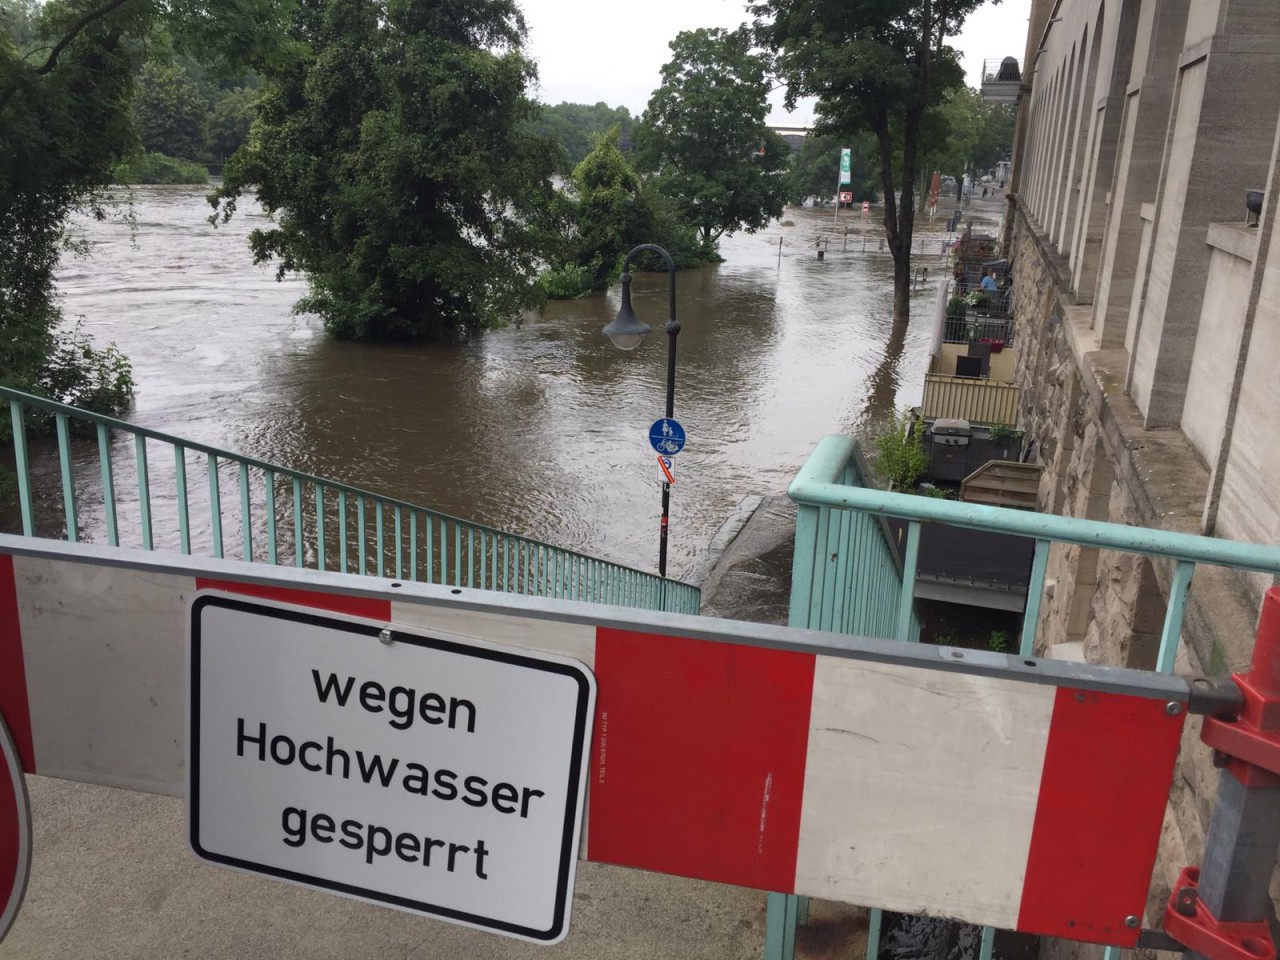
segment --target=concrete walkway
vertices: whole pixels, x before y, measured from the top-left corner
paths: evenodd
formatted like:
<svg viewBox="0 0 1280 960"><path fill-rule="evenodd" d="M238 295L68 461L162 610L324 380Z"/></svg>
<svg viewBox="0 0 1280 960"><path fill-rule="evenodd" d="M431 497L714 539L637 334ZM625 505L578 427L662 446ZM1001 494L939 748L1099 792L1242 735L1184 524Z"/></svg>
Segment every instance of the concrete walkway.
<svg viewBox="0 0 1280 960"><path fill-rule="evenodd" d="M198 864L185 846L183 801L38 777L30 777L36 850L31 883L17 923L0 948L0 960L156 960L188 957L203 960L510 960L535 957L592 960L678 958L749 960L763 956L765 895L757 891L580 862L570 932L564 944L548 948ZM747 498L710 546L700 565L706 615L783 624L786 619L794 509L785 497ZM846 906L814 902L809 926L799 932L797 956L808 959L863 956L866 926L861 911Z"/></svg>

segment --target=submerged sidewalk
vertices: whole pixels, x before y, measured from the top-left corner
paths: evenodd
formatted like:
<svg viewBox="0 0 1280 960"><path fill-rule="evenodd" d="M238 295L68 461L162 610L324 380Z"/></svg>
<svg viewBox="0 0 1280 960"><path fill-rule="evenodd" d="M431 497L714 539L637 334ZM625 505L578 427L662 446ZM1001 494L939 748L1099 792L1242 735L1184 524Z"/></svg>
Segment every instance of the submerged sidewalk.
<svg viewBox="0 0 1280 960"><path fill-rule="evenodd" d="M17 923L0 947L0 960L156 960L187 957L203 960L500 960L555 957L567 960L650 960L661 957L749 960L763 956L765 895L758 891L584 862L579 862L570 933L561 946L544 947L197 863L187 848L183 800L39 777L28 777L36 842L31 880ZM785 496L747 497L707 550L699 566L704 615L771 623L786 623L795 508ZM797 933L797 958L862 957L866 924L857 908L814 901L809 925Z"/></svg>

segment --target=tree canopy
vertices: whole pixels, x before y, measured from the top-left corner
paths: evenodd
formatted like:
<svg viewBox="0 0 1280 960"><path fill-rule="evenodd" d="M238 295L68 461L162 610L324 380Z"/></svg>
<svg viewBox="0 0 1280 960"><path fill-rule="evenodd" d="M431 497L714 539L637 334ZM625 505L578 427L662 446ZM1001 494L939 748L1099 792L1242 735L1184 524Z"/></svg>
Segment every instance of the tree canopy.
<svg viewBox="0 0 1280 960"><path fill-rule="evenodd" d="M878 145L886 238L895 263L895 323L908 321L911 283L910 254L914 226L915 194L921 156L921 127L928 111L940 105L946 92L959 86L963 78L956 51L946 41L959 33L964 20L983 0L754 0L749 8L755 16L756 36L762 45L777 53L777 70L786 83L788 107L804 96L816 97L820 128L827 130L867 130L875 136Z"/></svg>
<svg viewBox="0 0 1280 960"><path fill-rule="evenodd" d="M592 105L564 102L554 106L542 105L533 126L536 132L557 142L564 150L565 169L570 172L587 156L596 138L611 128L616 128L616 136L628 142L633 118L625 105L612 108L602 101Z"/></svg>
<svg viewBox="0 0 1280 960"><path fill-rule="evenodd" d="M267 72L255 134L228 164L220 197L221 216L230 216L241 193L255 189L260 202L274 217L274 226L253 231L250 243L257 261L278 260L280 271L304 271L311 289L296 308L319 313L331 333L345 339L447 338L508 320L536 298L542 219L550 204L555 145L530 129L538 107L526 94L536 70L520 49L526 28L514 0L317 0L300 6L290 32L307 52L284 69Z"/></svg>
<svg viewBox="0 0 1280 960"><path fill-rule="evenodd" d="M662 85L654 92L634 134L638 166L655 173L659 189L676 203L684 220L698 230L702 244L711 249L722 234L758 230L782 213L786 190L782 174L790 152L784 140L766 127L769 59L752 51L752 35L747 28L735 30L705 29L682 32L671 42L672 58L662 69Z"/></svg>
<svg viewBox="0 0 1280 960"><path fill-rule="evenodd" d="M955 178L958 197L966 173L980 175L988 171L999 160L1007 157L1011 149L1014 114L1008 105L987 105L977 90L967 87L959 87L948 91L942 103L928 114L922 126L922 154L925 173L938 170Z"/></svg>
<svg viewBox="0 0 1280 960"><path fill-rule="evenodd" d="M197 86L181 68L173 65L150 62L145 65L139 78L138 91L133 103L133 111L137 122L142 145L146 150L193 160L204 152L204 125L207 106Z"/></svg>

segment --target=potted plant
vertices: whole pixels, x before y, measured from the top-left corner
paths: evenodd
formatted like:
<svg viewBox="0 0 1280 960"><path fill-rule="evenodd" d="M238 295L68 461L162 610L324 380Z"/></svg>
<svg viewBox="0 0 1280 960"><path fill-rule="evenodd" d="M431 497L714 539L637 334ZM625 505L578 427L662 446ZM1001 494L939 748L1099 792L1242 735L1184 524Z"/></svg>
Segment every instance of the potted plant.
<svg viewBox="0 0 1280 960"><path fill-rule="evenodd" d="M989 434L989 438L992 443L1003 447L1002 459L1009 460L1009 447L1016 445L1019 453L1024 432L1007 425L998 424L991 427Z"/></svg>

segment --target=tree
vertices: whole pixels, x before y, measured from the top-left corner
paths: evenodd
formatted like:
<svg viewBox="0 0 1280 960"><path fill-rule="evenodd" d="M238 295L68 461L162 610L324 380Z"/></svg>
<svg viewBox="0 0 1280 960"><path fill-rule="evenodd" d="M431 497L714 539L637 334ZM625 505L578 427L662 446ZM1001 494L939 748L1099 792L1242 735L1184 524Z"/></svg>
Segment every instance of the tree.
<svg viewBox="0 0 1280 960"><path fill-rule="evenodd" d="M894 321L902 325L908 321L912 279L910 255L914 224L916 183L919 175L921 125L928 111L940 104L945 92L960 85L963 75L955 50L947 43L982 0L756 0L748 7L755 16L756 36L762 45L778 54L776 68L787 85L787 105L792 107L800 96L816 96L820 127L830 130L868 130L876 137L884 202L885 237L894 260Z"/></svg>
<svg viewBox="0 0 1280 960"><path fill-rule="evenodd" d="M987 106L982 127L974 145L971 158L974 170L981 173L994 167L998 161L1009 158L1012 150L1014 129L1016 121L1016 112L1011 104L996 104Z"/></svg>
<svg viewBox="0 0 1280 960"><path fill-rule="evenodd" d="M258 91L242 87L238 87L221 95L214 103L207 119L207 146L213 160L221 161L232 155L247 140L256 109Z"/></svg>
<svg viewBox="0 0 1280 960"><path fill-rule="evenodd" d="M220 216L229 218L241 193L256 187L259 202L275 217L274 227L254 230L250 242L256 261L279 260L279 272L303 271L311 290L296 309L317 312L338 338L369 340L450 337L507 320L538 297L536 280L544 238L539 228L551 200L555 146L530 130L538 107L526 96L536 70L520 49L526 28L514 0L316 0L299 7L291 32L308 53L282 70L269 71L253 136L225 167Z"/></svg>
<svg viewBox="0 0 1280 960"><path fill-rule="evenodd" d="M621 138L628 142L632 123L631 115L625 106L611 108L602 101L592 105L562 102L556 106L542 105L533 126L536 133L556 141L565 150L565 169L570 172L585 158L592 148L595 138L611 128L617 127Z"/></svg>
<svg viewBox="0 0 1280 960"><path fill-rule="evenodd" d="M811 135L805 138L800 150L792 155L786 176L787 200L794 204L801 204L810 199L829 201L835 197L841 152L846 145L851 149L851 183L842 189L851 190L855 202L873 201L878 198L877 186L879 180L874 161L874 142L866 133L855 136Z"/></svg>
<svg viewBox="0 0 1280 960"><path fill-rule="evenodd" d="M565 262L550 272L546 285L550 296L557 298L575 297L607 288L617 277L622 257L634 246L654 239L655 217L650 196L617 146L619 130L614 127L597 136L591 150L575 169L569 183L570 192L561 199L567 204L568 238Z"/></svg>
<svg viewBox="0 0 1280 960"><path fill-rule="evenodd" d="M988 109L977 91L967 87L960 87L947 92L941 104L929 112L922 124L922 171L927 177L934 169L954 177L957 185L957 199L961 199L965 175L971 168L975 149L985 125Z"/></svg>
<svg viewBox="0 0 1280 960"><path fill-rule="evenodd" d="M731 32L719 28L681 32L670 45L674 56L662 69L662 85L653 94L634 135L639 167L656 172L658 189L675 200L685 221L697 228L703 246L712 250L721 235L742 229L753 233L781 215L786 197L783 173L790 152L784 140L767 128L768 100L767 59L751 52L751 34L745 27Z"/></svg>
<svg viewBox="0 0 1280 960"><path fill-rule="evenodd" d="M138 124L142 145L148 151L161 153L167 156L193 160L206 154L204 125L208 107L195 84L180 66L150 62L144 66L138 80L138 90L133 102L133 112Z"/></svg>

